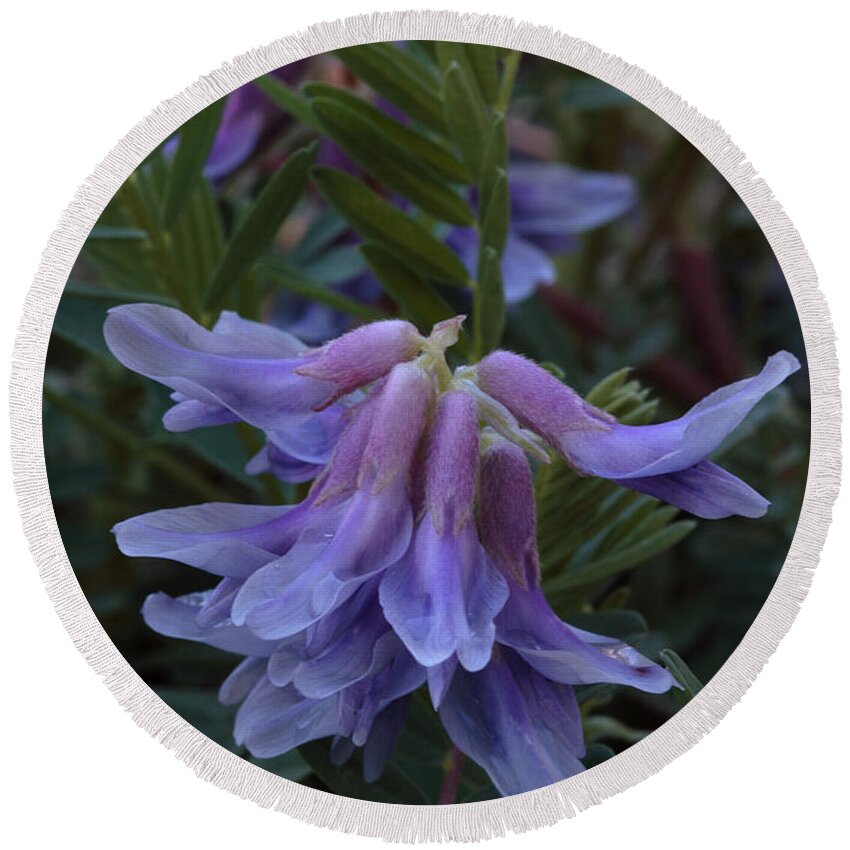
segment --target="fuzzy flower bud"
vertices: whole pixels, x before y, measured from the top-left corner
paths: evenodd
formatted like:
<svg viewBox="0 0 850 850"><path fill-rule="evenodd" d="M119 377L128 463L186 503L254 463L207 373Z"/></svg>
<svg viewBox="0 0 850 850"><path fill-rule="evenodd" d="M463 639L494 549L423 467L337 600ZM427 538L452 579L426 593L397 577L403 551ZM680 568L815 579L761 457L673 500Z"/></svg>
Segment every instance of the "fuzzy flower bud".
<svg viewBox="0 0 850 850"><path fill-rule="evenodd" d="M476 493L478 462L478 425L475 400L459 391L451 391L440 395L436 415L431 430L425 469L425 503L438 534L446 528L456 535L471 517Z"/></svg>
<svg viewBox="0 0 850 850"><path fill-rule="evenodd" d="M337 388L336 399L385 375L394 365L414 359L424 341L412 323L400 320L389 320L371 323L355 329L317 349L304 355L305 363L296 369L297 374L334 384Z"/></svg>
<svg viewBox="0 0 850 850"><path fill-rule="evenodd" d="M492 435L481 459L480 502L479 517L482 541L492 560L505 576L522 587L539 586L540 572L536 541L535 501L531 471L525 454L519 447L496 435Z"/></svg>
<svg viewBox="0 0 850 850"><path fill-rule="evenodd" d="M613 421L611 417L587 404L578 394L551 374L523 356L504 351L496 351L482 360L476 368L480 388L509 409L521 423L540 435L554 448L562 450L565 433L576 430L606 431Z"/></svg>

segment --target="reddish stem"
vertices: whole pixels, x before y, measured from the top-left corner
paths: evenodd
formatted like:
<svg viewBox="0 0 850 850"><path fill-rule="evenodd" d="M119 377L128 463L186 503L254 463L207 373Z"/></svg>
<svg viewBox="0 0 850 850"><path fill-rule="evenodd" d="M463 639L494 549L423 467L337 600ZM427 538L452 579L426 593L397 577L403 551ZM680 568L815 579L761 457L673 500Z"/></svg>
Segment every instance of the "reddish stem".
<svg viewBox="0 0 850 850"><path fill-rule="evenodd" d="M440 806L454 803L457 797L465 756L455 745L451 745L447 759L448 765L442 785L439 794L437 802Z"/></svg>
<svg viewBox="0 0 850 850"><path fill-rule="evenodd" d="M741 379L745 367L719 281L717 266L710 252L700 247L691 247L684 245L675 245L672 250L672 260L676 287L682 301L695 342L702 354L706 370L720 383L728 383Z"/></svg>
<svg viewBox="0 0 850 850"><path fill-rule="evenodd" d="M640 372L688 404L693 404L715 389L717 385L679 359L663 353L640 367ZM603 339L611 336L607 318L602 311L571 294L553 287L541 286L537 291L540 298L547 303L554 313L577 332L590 339Z"/></svg>

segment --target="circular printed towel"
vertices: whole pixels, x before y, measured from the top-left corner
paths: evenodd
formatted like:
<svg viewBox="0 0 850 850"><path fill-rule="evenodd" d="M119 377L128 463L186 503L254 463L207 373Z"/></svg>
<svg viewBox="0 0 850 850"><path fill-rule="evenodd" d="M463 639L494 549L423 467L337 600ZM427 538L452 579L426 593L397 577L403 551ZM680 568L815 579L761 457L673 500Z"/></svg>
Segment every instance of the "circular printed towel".
<svg viewBox="0 0 850 850"><path fill-rule="evenodd" d="M824 414L838 396L829 324L803 250L783 214L719 130L643 74L570 38L498 21L434 13L369 19L317 30L243 58L172 101L128 136L57 230L29 303L50 320L25 329L19 342L15 447L25 521L64 621L126 706L204 776L244 796L319 823L397 838L474 838L550 822L644 777L697 740L737 699L789 624L821 543L835 487L828 480L838 422ZM821 517L800 535L801 511ZM364 802L406 805L386 814ZM43 469L38 431L43 387Z"/></svg>

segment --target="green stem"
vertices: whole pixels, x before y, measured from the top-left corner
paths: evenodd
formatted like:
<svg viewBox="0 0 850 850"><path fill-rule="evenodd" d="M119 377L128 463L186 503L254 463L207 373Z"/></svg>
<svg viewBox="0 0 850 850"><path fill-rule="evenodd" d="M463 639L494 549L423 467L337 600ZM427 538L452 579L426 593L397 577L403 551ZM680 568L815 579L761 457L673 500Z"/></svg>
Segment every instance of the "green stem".
<svg viewBox="0 0 850 850"><path fill-rule="evenodd" d="M197 493L208 501L227 501L227 494L208 482L205 478L193 470L185 466L167 453L148 444L135 434L93 409L77 402L46 384L44 388L44 396L47 401L81 423L113 443L133 453L135 457L143 457L153 466L170 477L176 482Z"/></svg>
<svg viewBox="0 0 850 850"><path fill-rule="evenodd" d="M511 99L514 85L522 55L520 51L513 51L505 57L503 73L495 108L499 112L506 113Z"/></svg>

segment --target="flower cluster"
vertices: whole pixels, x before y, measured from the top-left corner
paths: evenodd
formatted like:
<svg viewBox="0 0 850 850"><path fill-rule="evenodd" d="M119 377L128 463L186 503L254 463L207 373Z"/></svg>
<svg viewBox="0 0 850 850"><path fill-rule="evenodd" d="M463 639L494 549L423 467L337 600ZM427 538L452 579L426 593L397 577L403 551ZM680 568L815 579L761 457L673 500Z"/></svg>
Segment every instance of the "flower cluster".
<svg viewBox="0 0 850 850"><path fill-rule="evenodd" d="M266 506L215 503L150 513L119 523L113 531L126 555L168 558L208 572L219 580L211 590L178 598L156 592L142 607L146 623L160 634L202 642L245 657L219 690L222 703L239 704L234 738L256 757L273 757L313 739L333 737L331 756L340 762L362 746L365 777L378 777L404 722L408 697L424 684L454 745L484 768L502 795L541 787L582 771L583 735L573 686L605 682L661 693L674 684L668 672L618 640L569 627L550 608L540 587L530 455L545 460L557 452L582 474L605 477L704 517L761 516L768 503L742 481L705 459L766 393L799 367L784 351L770 358L760 374L714 392L677 421L642 427L628 427L588 404L557 378L523 357L502 350L451 372L444 352L457 340L462 316L436 326L427 338L404 320L376 321L311 350L281 331L225 313L211 332L167 306L135 304L111 310L104 331L110 350L125 366L171 388L175 404L165 416L165 426L176 431L240 420L266 432L267 446L249 465L293 482L316 478L301 504Z"/></svg>

